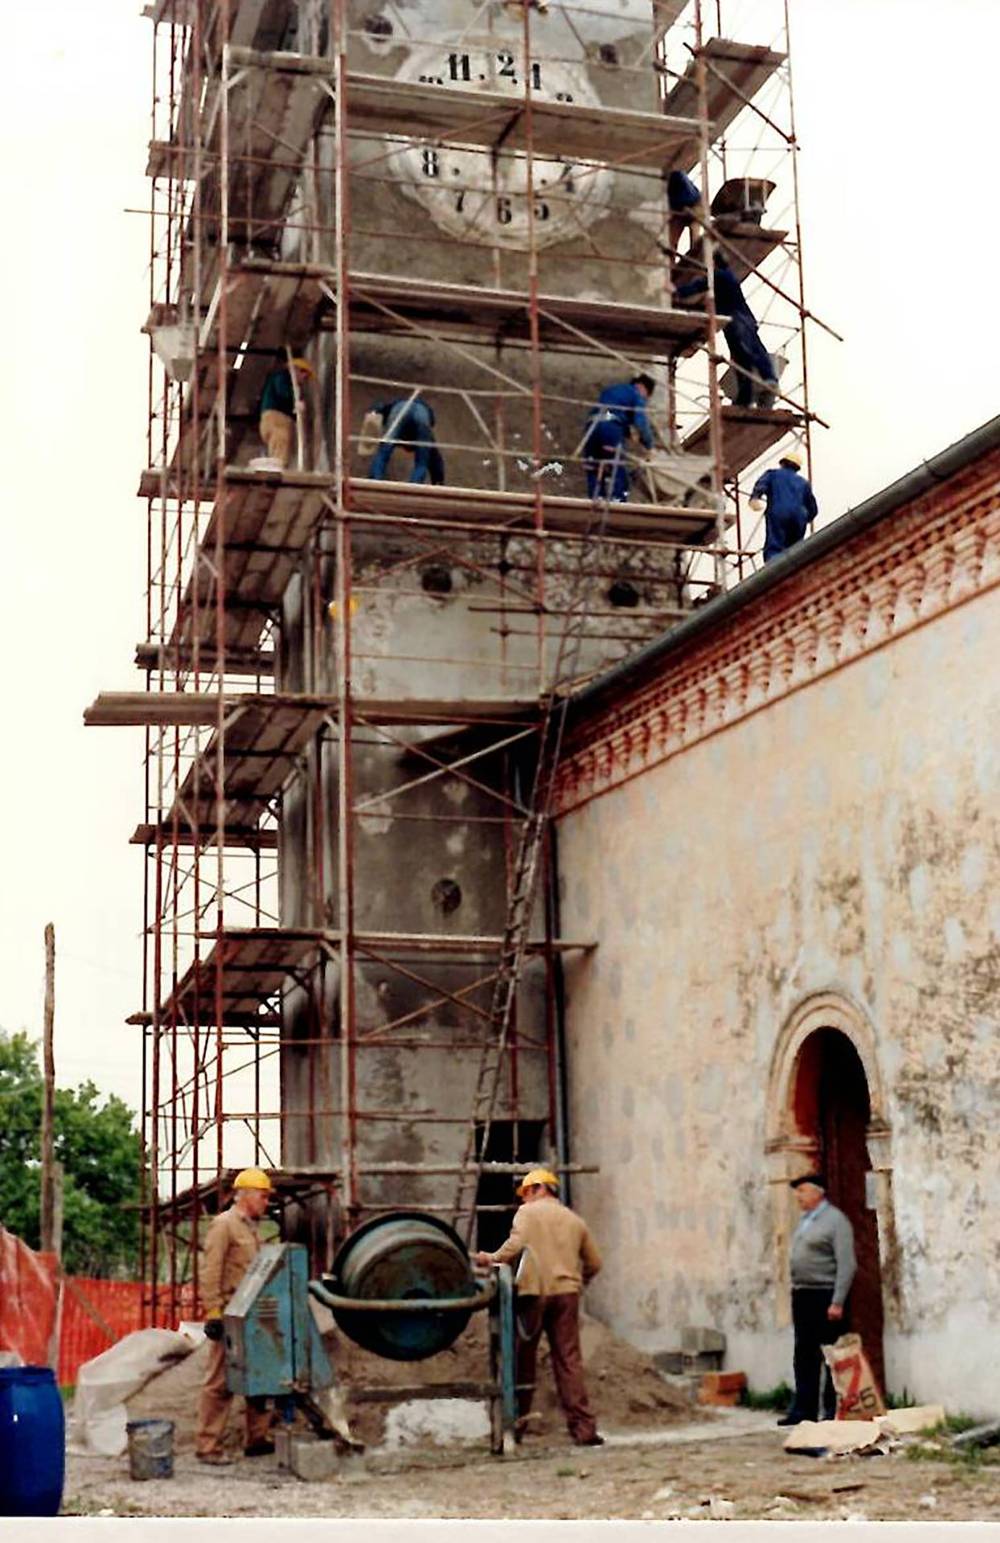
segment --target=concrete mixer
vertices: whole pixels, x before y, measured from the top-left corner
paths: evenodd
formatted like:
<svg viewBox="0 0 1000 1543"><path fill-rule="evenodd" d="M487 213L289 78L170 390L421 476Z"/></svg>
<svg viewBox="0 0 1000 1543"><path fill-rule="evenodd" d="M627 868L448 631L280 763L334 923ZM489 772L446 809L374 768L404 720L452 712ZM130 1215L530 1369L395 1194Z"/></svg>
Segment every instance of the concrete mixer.
<svg viewBox="0 0 1000 1543"><path fill-rule="evenodd" d="M489 1314L489 1363L483 1383L433 1383L410 1388L350 1389L358 1397L386 1402L417 1398L482 1398L489 1407L492 1452L499 1455L512 1449L516 1409L516 1367L517 1307L515 1283L508 1267L495 1268L487 1280L474 1278L468 1252L457 1232L442 1220L422 1212L397 1212L367 1222L347 1238L336 1255L331 1275L309 1281L306 1247L291 1243L264 1246L223 1314L229 1390L247 1397L273 1397L288 1424L300 1407L318 1433L357 1447L349 1426L346 1390L340 1386L309 1304L310 1296L330 1310L339 1329L358 1345L377 1356L396 1361L419 1362L452 1346L477 1311Z"/></svg>

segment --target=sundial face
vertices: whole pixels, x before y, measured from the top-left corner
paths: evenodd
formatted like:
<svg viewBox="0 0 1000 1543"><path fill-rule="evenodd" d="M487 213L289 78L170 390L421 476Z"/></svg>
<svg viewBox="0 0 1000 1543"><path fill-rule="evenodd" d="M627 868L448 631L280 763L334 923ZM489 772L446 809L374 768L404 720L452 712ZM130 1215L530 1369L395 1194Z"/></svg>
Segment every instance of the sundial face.
<svg viewBox="0 0 1000 1543"><path fill-rule="evenodd" d="M530 190L527 158L522 154L500 152L495 158L485 149L414 145L398 151L395 164L404 191L416 200L442 231L459 240L522 251L526 247L533 222L535 244L540 247L576 238L607 210L615 177L607 167L575 163L567 158L533 158ZM498 37L463 36L460 43L422 44L413 49L397 77L402 81L427 83L437 89L505 95L523 101L525 93L524 51L512 42ZM571 64L539 59L530 62L532 96L538 101L601 105L583 70Z"/></svg>

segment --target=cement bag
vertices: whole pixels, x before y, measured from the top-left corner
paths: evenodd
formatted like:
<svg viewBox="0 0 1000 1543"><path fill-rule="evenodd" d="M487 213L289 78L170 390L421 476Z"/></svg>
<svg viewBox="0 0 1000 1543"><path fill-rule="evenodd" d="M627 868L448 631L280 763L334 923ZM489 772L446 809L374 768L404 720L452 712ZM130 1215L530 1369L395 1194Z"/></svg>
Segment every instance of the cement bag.
<svg viewBox="0 0 1000 1543"><path fill-rule="evenodd" d="M384 433L384 428L381 414L373 410L369 410L365 415L362 423L357 447L359 455L363 458L367 458L373 455Z"/></svg>
<svg viewBox="0 0 1000 1543"><path fill-rule="evenodd" d="M886 1413L884 1402L864 1352L860 1336L856 1334L844 1334L832 1345L822 1347L838 1398L837 1420L871 1420Z"/></svg>
<svg viewBox="0 0 1000 1543"><path fill-rule="evenodd" d="M198 1344L197 1335L155 1328L147 1328L129 1334L108 1349L79 1368L72 1411L71 1432L74 1448L85 1453L117 1457L126 1451L126 1401L150 1379L178 1360L190 1354Z"/></svg>

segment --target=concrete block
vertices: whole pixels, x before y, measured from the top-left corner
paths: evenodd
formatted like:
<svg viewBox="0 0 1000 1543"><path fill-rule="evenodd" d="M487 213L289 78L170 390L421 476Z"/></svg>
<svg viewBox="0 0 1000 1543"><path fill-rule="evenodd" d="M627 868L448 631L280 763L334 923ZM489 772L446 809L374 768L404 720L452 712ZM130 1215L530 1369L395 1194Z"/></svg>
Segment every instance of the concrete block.
<svg viewBox="0 0 1000 1543"><path fill-rule="evenodd" d="M723 1355L726 1348L726 1337L723 1332L711 1327L685 1326L681 1334L681 1350L689 1354L709 1353Z"/></svg>
<svg viewBox="0 0 1000 1543"><path fill-rule="evenodd" d="M692 1375L699 1376L705 1373L722 1370L723 1352L704 1352L693 1354L680 1350L672 1350L655 1353L652 1358L654 1364L659 1371L668 1375Z"/></svg>
<svg viewBox="0 0 1000 1543"><path fill-rule="evenodd" d="M699 1404L727 1407L735 1407L741 1402L742 1394L747 1384L746 1374L742 1372L709 1372L702 1377L698 1391L698 1400Z"/></svg>
<svg viewBox="0 0 1000 1543"><path fill-rule="evenodd" d="M311 1434L296 1433L291 1436L289 1468L298 1478L311 1482L329 1480L335 1476L339 1465L336 1444L332 1441L324 1441Z"/></svg>

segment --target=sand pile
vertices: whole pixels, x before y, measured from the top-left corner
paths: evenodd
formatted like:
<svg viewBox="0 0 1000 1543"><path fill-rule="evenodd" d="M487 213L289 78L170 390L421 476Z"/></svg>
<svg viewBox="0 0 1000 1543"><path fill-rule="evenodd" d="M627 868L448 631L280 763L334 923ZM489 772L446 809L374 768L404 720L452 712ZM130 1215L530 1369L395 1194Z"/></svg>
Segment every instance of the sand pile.
<svg viewBox="0 0 1000 1543"><path fill-rule="evenodd" d="M193 1448L198 1396L205 1374L209 1351L207 1340L184 1359L151 1378L127 1403L128 1420L163 1418L175 1422L174 1449L178 1451ZM232 1421L233 1442L242 1426ZM242 1422L242 1399L233 1401L239 1409Z"/></svg>
<svg viewBox="0 0 1000 1543"><path fill-rule="evenodd" d="M621 1340L594 1319L583 1316L581 1342L589 1392L601 1427L611 1430L650 1428L691 1417L691 1406L685 1396L663 1380L647 1356ZM324 1333L340 1381L346 1388L381 1387L418 1388L433 1383L487 1381L489 1372L486 1314L477 1314L457 1343L444 1353L417 1364L381 1360L356 1346L337 1331ZM183 1451L192 1447L199 1389L204 1376L208 1347L204 1344L183 1361L153 1378L128 1402L128 1419L165 1418L175 1422L175 1449ZM548 1361L548 1348L544 1341L539 1356L539 1388L535 1402L542 1430L557 1432L563 1427ZM358 1403L349 1400L352 1430L370 1447L381 1442L388 1406ZM229 1444L238 1447L242 1437L242 1400L236 1398L229 1428Z"/></svg>

